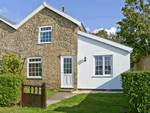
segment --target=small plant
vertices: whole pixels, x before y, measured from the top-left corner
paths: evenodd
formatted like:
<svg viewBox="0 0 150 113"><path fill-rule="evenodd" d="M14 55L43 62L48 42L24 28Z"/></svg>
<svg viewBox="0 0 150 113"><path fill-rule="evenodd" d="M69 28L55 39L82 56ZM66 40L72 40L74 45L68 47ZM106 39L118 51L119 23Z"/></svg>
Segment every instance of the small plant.
<svg viewBox="0 0 150 113"><path fill-rule="evenodd" d="M76 91L76 89L72 89L72 92Z"/></svg>
<svg viewBox="0 0 150 113"><path fill-rule="evenodd" d="M2 57L3 61L3 65L2 72L3 74L12 73L16 75L21 75L19 76L23 75L23 67L24 69L23 62L22 63L21 59L18 55L12 54L7 54Z"/></svg>

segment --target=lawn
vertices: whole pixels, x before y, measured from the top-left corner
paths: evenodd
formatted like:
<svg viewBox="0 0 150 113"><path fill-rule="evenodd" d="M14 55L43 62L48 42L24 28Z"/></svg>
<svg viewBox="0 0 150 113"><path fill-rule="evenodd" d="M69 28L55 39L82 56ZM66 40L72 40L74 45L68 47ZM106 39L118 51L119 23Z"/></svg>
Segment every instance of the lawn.
<svg viewBox="0 0 150 113"><path fill-rule="evenodd" d="M64 100L60 102L47 107L47 109L39 108L31 108L23 107L21 108L18 106L17 105L12 107L0 107L0 112L3 113L23 113L21 112L28 113L124 113L124 108L129 106L128 105L126 101L125 102L124 94L81 94L77 95L68 99Z"/></svg>
<svg viewBox="0 0 150 113"><path fill-rule="evenodd" d="M58 89L54 91L55 90L51 90L47 89L46 92L46 94L47 98L48 98L53 95L57 93L58 93ZM29 87L25 87L24 92L25 93L30 93L30 91ZM35 88L35 94L37 94L37 88ZM32 94L34 90L34 89L32 87L31 92ZM39 89L39 94L41 94L41 89Z"/></svg>

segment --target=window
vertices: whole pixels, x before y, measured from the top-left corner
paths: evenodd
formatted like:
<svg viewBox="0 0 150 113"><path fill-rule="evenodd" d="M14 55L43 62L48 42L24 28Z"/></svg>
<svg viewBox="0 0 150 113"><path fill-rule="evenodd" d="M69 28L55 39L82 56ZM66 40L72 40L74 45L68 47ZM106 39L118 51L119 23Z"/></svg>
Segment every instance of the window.
<svg viewBox="0 0 150 113"><path fill-rule="evenodd" d="M28 67L27 65L28 69L28 73L27 77L31 78L29 77L33 78L31 77L36 78L42 78L42 58L40 57L31 57L29 58L28 59L28 65L27 63Z"/></svg>
<svg viewBox="0 0 150 113"><path fill-rule="evenodd" d="M39 43L51 43L52 41L52 26L41 26L43 27L39 27Z"/></svg>
<svg viewBox="0 0 150 113"><path fill-rule="evenodd" d="M0 74L2 74L2 71L1 71L3 63L3 61L0 57Z"/></svg>
<svg viewBox="0 0 150 113"><path fill-rule="evenodd" d="M112 73L112 58L111 57L113 56L95 56L95 75L111 75Z"/></svg>
<svg viewBox="0 0 150 113"><path fill-rule="evenodd" d="M64 74L71 74L72 72L72 58L64 58Z"/></svg>

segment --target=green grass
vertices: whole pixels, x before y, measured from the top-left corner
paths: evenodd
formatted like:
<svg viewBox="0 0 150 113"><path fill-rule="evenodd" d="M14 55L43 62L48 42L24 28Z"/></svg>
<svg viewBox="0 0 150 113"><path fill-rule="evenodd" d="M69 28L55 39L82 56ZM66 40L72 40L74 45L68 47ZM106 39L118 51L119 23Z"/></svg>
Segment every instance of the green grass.
<svg viewBox="0 0 150 113"><path fill-rule="evenodd" d="M58 90L51 90L47 89L46 92L47 98L48 98L53 95L59 92ZM24 93L30 93L30 91L29 87L25 87L24 89ZM33 93L34 91L33 87L32 89L31 87L31 93ZM37 88L35 88L35 93L36 95L37 93ZM39 89L39 94L41 94L41 89Z"/></svg>
<svg viewBox="0 0 150 113"><path fill-rule="evenodd" d="M23 113L21 112L28 113L124 113L124 108L129 106L128 105L126 101L125 102L124 94L80 94L68 99L67 99L55 104L53 104L47 107L47 109L39 108L33 108L23 107L21 108L18 106L17 105L12 107L0 107L0 112L3 113Z"/></svg>

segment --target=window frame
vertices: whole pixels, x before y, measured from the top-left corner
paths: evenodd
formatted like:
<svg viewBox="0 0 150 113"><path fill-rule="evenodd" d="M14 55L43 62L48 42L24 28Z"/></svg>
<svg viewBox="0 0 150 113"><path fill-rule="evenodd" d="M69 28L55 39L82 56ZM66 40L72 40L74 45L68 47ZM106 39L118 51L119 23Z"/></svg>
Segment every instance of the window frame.
<svg viewBox="0 0 150 113"><path fill-rule="evenodd" d="M51 25L46 25L48 26L40 26L39 29L39 33L38 44L39 44L52 43L52 27ZM45 32L45 31L41 31L41 28L45 28L46 27L51 27L51 30L46 30L46 33L47 32L51 31L51 42L41 42L40 32L41 34L41 32Z"/></svg>
<svg viewBox="0 0 150 113"><path fill-rule="evenodd" d="M113 75L113 55L94 55L93 60L93 73L92 77L112 77ZM96 75L95 72L95 57L97 56L102 56L103 64L103 74L101 75ZM110 62L111 70L111 74L105 74L105 57L109 57L108 56L110 57Z"/></svg>
<svg viewBox="0 0 150 113"><path fill-rule="evenodd" d="M27 60L27 78L43 78L43 64L42 57L28 57ZM42 76L29 76L29 64L33 62L31 62L28 61L31 59L36 59L39 58L37 59L41 58L41 62L40 60L42 67ZM40 63L38 62L34 62L35 63Z"/></svg>

